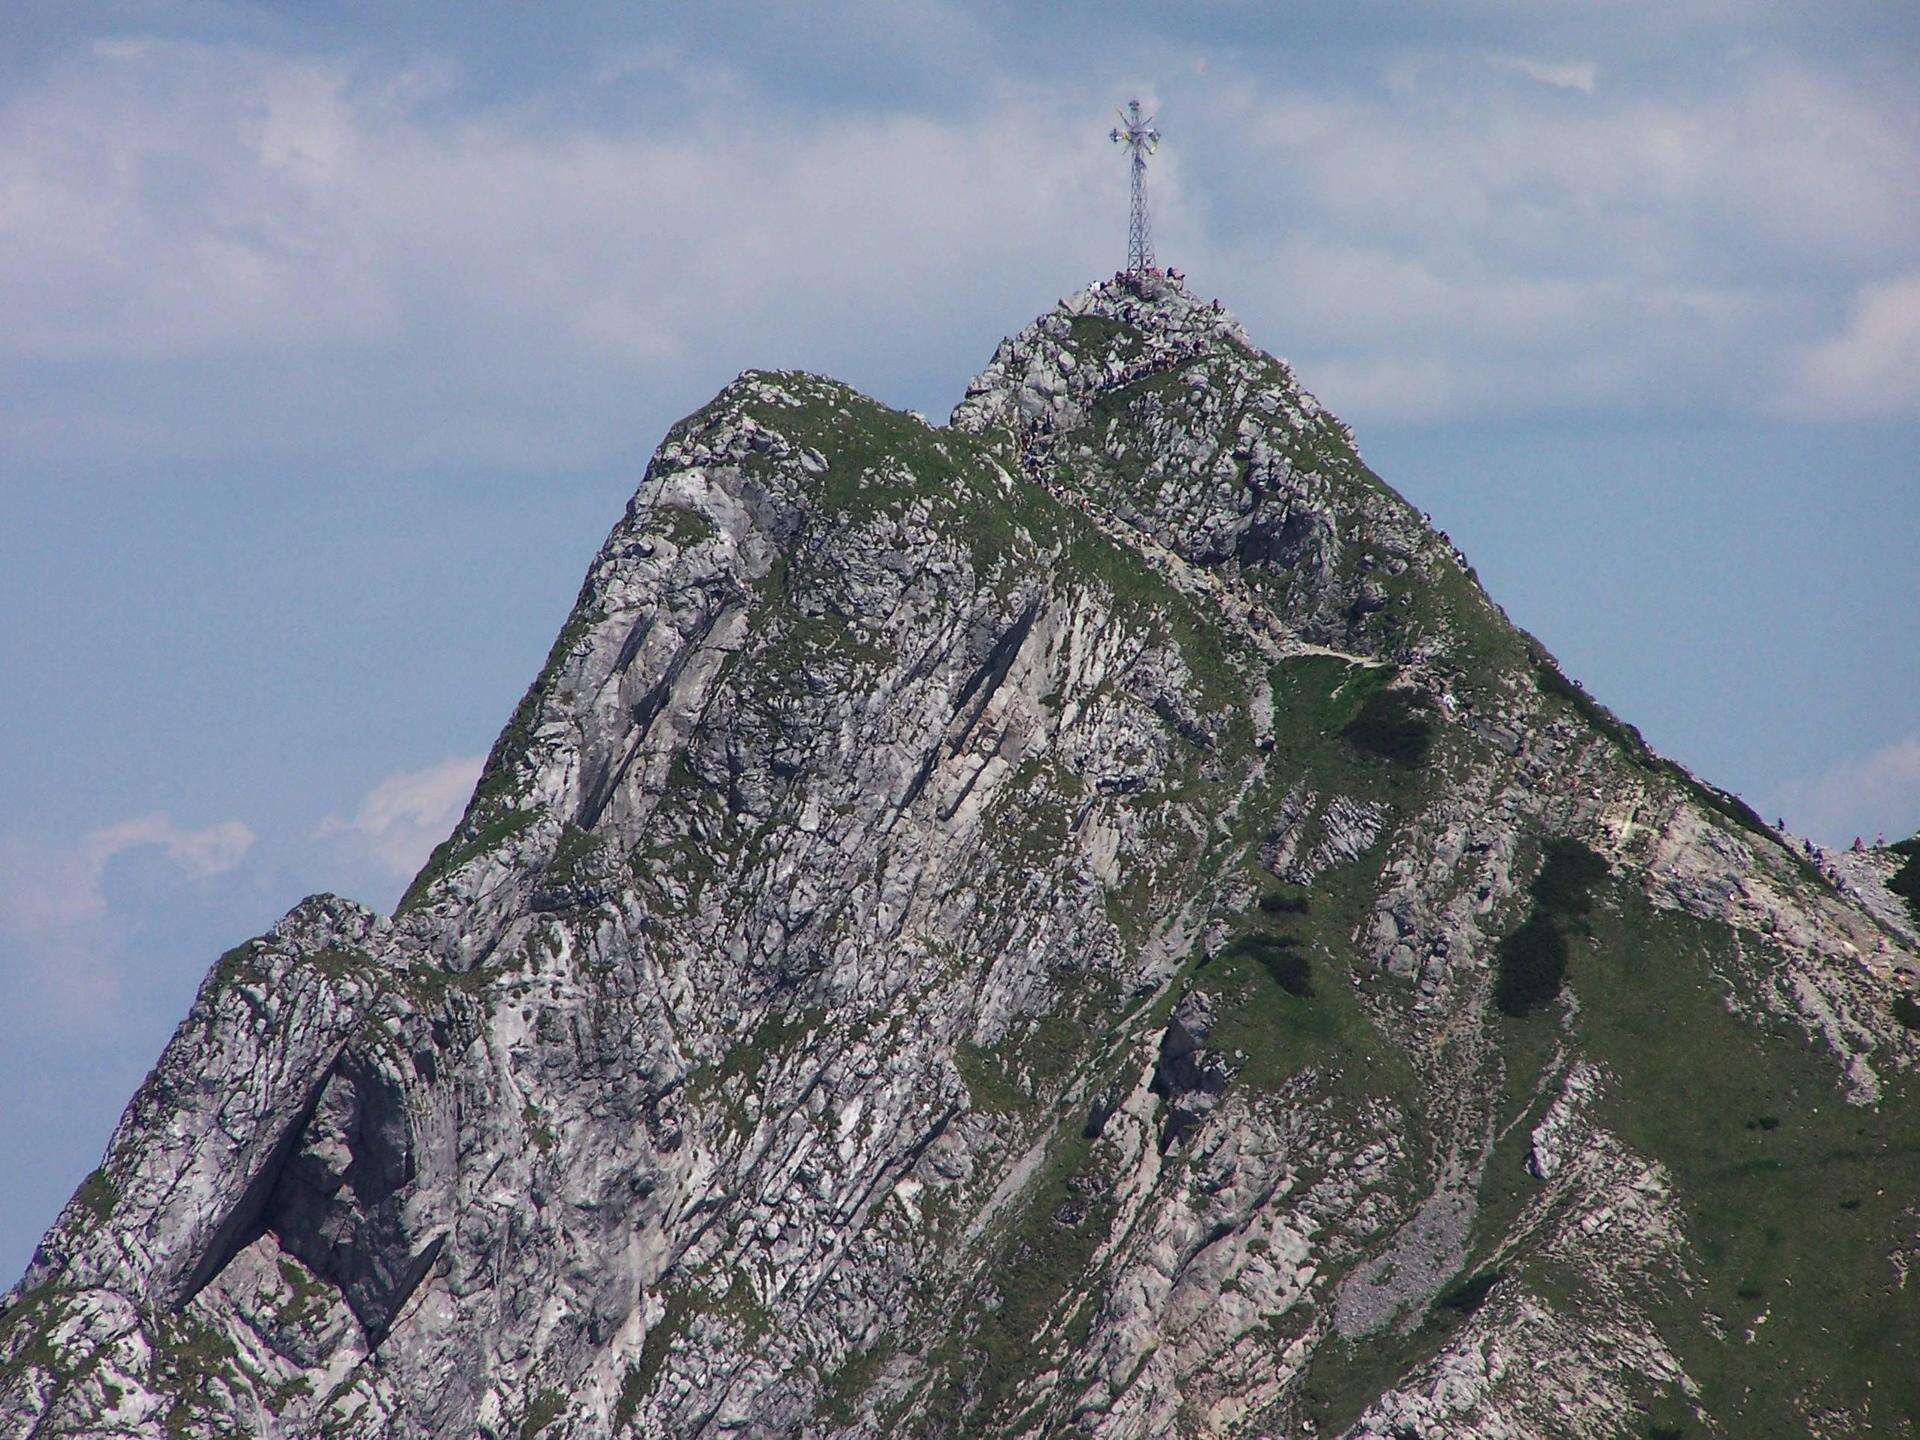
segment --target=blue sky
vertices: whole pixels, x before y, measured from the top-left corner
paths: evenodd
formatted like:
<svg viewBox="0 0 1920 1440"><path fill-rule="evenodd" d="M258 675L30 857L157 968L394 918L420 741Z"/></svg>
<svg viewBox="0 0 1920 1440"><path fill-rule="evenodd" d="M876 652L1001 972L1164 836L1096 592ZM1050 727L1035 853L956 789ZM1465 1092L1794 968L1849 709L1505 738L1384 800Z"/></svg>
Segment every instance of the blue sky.
<svg viewBox="0 0 1920 1440"><path fill-rule="evenodd" d="M1125 168L1104 137L1115 102L1141 92L1168 138L1151 177L1160 247L1355 426L1370 462L1460 541L1497 599L1659 747L1820 839L1920 825L1920 9L1889 3L1195 4L798 4L749 7L69 4L12 0L0 20L0 667L0 1155L0 1271L10 1275L83 1173L214 957L319 888L386 906L449 823L664 428L748 365L826 370L890 402L942 416L1000 337L1124 256Z"/></svg>

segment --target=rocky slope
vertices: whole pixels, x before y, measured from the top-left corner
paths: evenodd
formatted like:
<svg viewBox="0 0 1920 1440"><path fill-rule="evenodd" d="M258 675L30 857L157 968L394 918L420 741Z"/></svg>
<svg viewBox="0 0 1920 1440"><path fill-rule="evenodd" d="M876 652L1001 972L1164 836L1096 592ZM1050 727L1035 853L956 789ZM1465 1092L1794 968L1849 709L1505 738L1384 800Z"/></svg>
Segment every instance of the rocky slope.
<svg viewBox="0 0 1920 1440"><path fill-rule="evenodd" d="M1912 856L1879 853L1828 871L1647 747L1502 617L1451 543L1363 466L1347 431L1224 314L1170 283L1097 285L1005 342L943 428L811 375L749 372L668 434L452 834L390 918L322 896L225 956L0 1315L0 1435L500 1437L1912 1434L1920 1423L1920 1123Z"/></svg>

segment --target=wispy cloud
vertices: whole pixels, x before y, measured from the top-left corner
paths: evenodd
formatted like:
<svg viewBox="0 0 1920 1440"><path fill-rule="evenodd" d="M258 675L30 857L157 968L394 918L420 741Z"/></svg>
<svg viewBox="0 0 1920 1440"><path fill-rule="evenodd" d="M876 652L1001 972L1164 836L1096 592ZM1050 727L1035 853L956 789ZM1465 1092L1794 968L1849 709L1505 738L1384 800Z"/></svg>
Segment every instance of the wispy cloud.
<svg viewBox="0 0 1920 1440"><path fill-rule="evenodd" d="M1920 270L1862 288L1855 299L1847 322L1838 334L1809 348L1801 360L1796 385L1783 396L1783 406L1793 413L1844 419L1898 413L1920 413Z"/></svg>
<svg viewBox="0 0 1920 1440"><path fill-rule="evenodd" d="M1495 67L1513 72L1550 87L1577 91L1591 95L1595 91L1599 73L1599 66L1591 61L1554 62L1514 55L1496 55L1488 58Z"/></svg>
<svg viewBox="0 0 1920 1440"><path fill-rule="evenodd" d="M412 877L457 821L479 775L485 757L479 756L452 757L425 769L391 774L369 790L351 817L328 816L316 829L315 838L345 841L393 877L404 880Z"/></svg>
<svg viewBox="0 0 1920 1440"><path fill-rule="evenodd" d="M98 1020L118 1002L126 960L105 884L110 866L120 857L144 850L156 851L189 881L204 881L234 870L253 848L257 837L247 825L235 818L196 828L182 827L163 813L131 818L90 832L70 847L35 843L16 836L0 837L0 934L20 971L15 978L34 991L52 1022L76 1023L82 1015Z"/></svg>

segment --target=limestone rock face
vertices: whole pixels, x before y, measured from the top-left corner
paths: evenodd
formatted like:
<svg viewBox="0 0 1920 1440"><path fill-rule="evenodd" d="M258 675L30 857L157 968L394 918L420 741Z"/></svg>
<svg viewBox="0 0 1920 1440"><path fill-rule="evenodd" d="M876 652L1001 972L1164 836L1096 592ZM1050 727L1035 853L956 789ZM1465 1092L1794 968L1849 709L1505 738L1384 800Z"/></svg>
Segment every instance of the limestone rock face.
<svg viewBox="0 0 1920 1440"><path fill-rule="evenodd" d="M451 835L390 918L323 896L220 960L90 1176L0 1308L0 1436L1373 1436L1915 1433L1920 1039L1898 1001L1917 964L1904 851L1823 864L1648 748L1504 619L1451 544L1363 465L1346 430L1219 308L1161 280L1094 286L1005 342L941 428L812 375L749 372L667 435Z"/></svg>

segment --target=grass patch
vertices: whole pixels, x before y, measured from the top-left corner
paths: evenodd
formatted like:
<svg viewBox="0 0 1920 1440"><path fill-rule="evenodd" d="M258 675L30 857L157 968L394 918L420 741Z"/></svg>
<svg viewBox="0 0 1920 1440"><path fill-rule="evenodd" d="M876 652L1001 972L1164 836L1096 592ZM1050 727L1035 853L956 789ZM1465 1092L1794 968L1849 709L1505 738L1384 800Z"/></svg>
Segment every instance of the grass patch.
<svg viewBox="0 0 1920 1440"><path fill-rule="evenodd" d="M1039 1342L1109 1229L1117 1209L1111 1174L1095 1152L1097 1142L1070 1128L1056 1138L1043 1171L1036 1178L985 1279L984 1310L971 1333L947 1346L945 1394L934 1404L960 1418L958 1433L976 1434L997 1431L996 1420L1020 1411L1029 1377L1045 1364ZM1094 1302L1090 1287L1080 1285L1082 1306Z"/></svg>
<svg viewBox="0 0 1920 1440"><path fill-rule="evenodd" d="M1565 702L1593 727L1614 741L1628 756L1644 765L1659 764L1658 758L1637 728L1622 720L1564 674L1553 657L1542 649L1534 649L1530 655L1537 683L1542 691Z"/></svg>
<svg viewBox="0 0 1920 1440"><path fill-rule="evenodd" d="M634 1405L652 1390L664 1368L674 1342L686 1328L695 1308L691 1296L684 1290L675 1290L667 1296L662 1316L646 1333L636 1365L629 1369L623 1383L623 1401L630 1392Z"/></svg>
<svg viewBox="0 0 1920 1440"><path fill-rule="evenodd" d="M1729 1014L1718 974L1737 973L1731 931L1654 907L1624 883L1613 888L1616 904L1595 914L1593 961L1582 969L1580 1027L1588 1049L1619 1076L1600 1117L1636 1152L1660 1160L1671 1171L1700 1288L1664 1287L1651 1297L1656 1325L1702 1388L1701 1403L1733 1435L1804 1428L1797 1418L1823 1406L1856 1412L1844 1423L1893 1434L1920 1423L1920 1287L1902 1282L1888 1255L1911 1238L1910 1204L1920 1189L1920 1102L1912 1075L1892 1078L1883 1103L1868 1109L1843 1102L1839 1065L1791 1022ZM1701 1323L1705 1313L1720 1316L1727 1338L1718 1339ZM1747 955L1764 952L1765 938L1742 935ZM1745 1338L1762 1309L1768 1321Z"/></svg>
<svg viewBox="0 0 1920 1440"><path fill-rule="evenodd" d="M540 818L538 811L508 808L496 812L486 819L471 826L464 820L454 834L437 846L425 866L412 882L396 908L396 915L404 913L420 902L434 883L474 858L495 848L527 828Z"/></svg>
<svg viewBox="0 0 1920 1440"><path fill-rule="evenodd" d="M1518 1019L1552 1003L1560 994L1566 973L1569 950L1567 940L1555 920L1537 910L1516 930L1502 940L1497 951L1498 968L1493 1001L1502 1013Z"/></svg>
<svg viewBox="0 0 1920 1440"><path fill-rule="evenodd" d="M678 549L686 549L705 542L717 533L711 520L705 515L677 503L663 502L654 505L647 517L647 533L665 538Z"/></svg>
<svg viewBox="0 0 1920 1440"><path fill-rule="evenodd" d="M954 1062L967 1088L972 1108L989 1113L1005 1114L1024 1109L1033 1099L1017 1082L994 1049L963 1042L955 1047Z"/></svg>
<svg viewBox="0 0 1920 1440"><path fill-rule="evenodd" d="M629 1366L624 1374L621 1388L612 1417L612 1434L618 1436L627 1431L631 1425L646 1388L643 1372L636 1366Z"/></svg>
<svg viewBox="0 0 1920 1440"><path fill-rule="evenodd" d="M1301 895L1281 892L1300 906L1277 912L1255 905L1236 934L1210 963L1196 969L1193 983L1216 998L1216 1017L1207 1045L1226 1055L1238 1055L1232 1084L1263 1091L1276 1090L1310 1067L1318 1070L1327 1091L1353 1104L1386 1094L1398 1103L1419 1091L1402 1053L1374 1028L1347 979L1352 965L1352 933L1370 902L1372 877L1346 866L1317 879L1310 903Z"/></svg>
<svg viewBox="0 0 1920 1440"><path fill-rule="evenodd" d="M560 1418L565 1409L565 1400L560 1391L553 1389L544 1389L532 1398L521 1421L518 1432L520 1440L531 1440Z"/></svg>
<svg viewBox="0 0 1920 1440"><path fill-rule="evenodd" d="M117 1188L102 1169L97 1168L86 1177L76 1192L74 1198L99 1224L108 1220L118 1199Z"/></svg>

